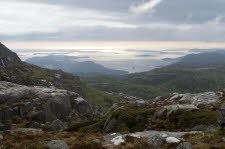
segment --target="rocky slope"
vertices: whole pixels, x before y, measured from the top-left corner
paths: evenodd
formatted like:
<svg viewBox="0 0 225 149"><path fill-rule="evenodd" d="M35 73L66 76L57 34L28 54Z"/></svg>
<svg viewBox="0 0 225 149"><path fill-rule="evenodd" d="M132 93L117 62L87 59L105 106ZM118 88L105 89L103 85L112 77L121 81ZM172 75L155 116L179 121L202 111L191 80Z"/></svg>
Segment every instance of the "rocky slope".
<svg viewBox="0 0 225 149"><path fill-rule="evenodd" d="M43 127L43 126L47 127L47 123L62 123L63 127L61 129L65 126L73 123L86 120L90 120L94 118L94 112L91 107L86 100L79 96L79 94L65 90L62 90L54 88L49 88L37 86L27 86L19 85L7 82L0 81L0 122L12 121L16 118L20 118L22 123L27 121L26 125L30 127ZM13 124L6 123L9 127Z"/></svg>
<svg viewBox="0 0 225 149"><path fill-rule="evenodd" d="M29 85L47 86L48 87L54 86L58 88L64 89L76 92L80 94L81 95L85 95L84 88L84 84L81 82L79 77L62 71L50 70L41 68L21 61L19 57L2 44L0 42L0 80L3 81L13 82L18 84Z"/></svg>
<svg viewBox="0 0 225 149"><path fill-rule="evenodd" d="M93 108L85 99L85 89L78 77L59 71L54 71L41 68L21 62L15 54L2 45L0 50L4 56L0 58L1 63L0 72L1 79L0 84L0 148L7 149L44 149L48 148L53 149L132 149L207 149L221 149L225 148L225 90L199 93L192 94L188 93L183 94L173 93L166 96L160 96L147 102L135 97L122 94L116 95L123 99L112 106L105 114L100 117L97 110ZM103 100L108 100L105 95ZM106 93L109 95L114 93ZM92 98L99 98L98 96Z"/></svg>
<svg viewBox="0 0 225 149"><path fill-rule="evenodd" d="M76 149L90 148L97 149L137 149L175 149L200 149L204 148L208 149L215 148L221 149L225 147L225 140L224 142L225 132L223 129L225 125L225 91L199 93L197 94L183 94L173 93L166 97L156 97L153 102L127 101L113 105L103 117L91 120L86 117L93 116L93 112L86 101L77 94L73 92L51 88L46 88L35 86L29 87L1 81L0 94L3 100L1 100L1 119L3 120L0 128L9 130L1 132L2 136L2 146L6 148L15 147L14 143L8 141L20 138L21 143L17 144L20 148L25 146L29 142L34 149L37 145L41 148L55 148L53 146ZM18 116L26 122L25 126L21 124ZM14 125L7 128L9 122ZM34 96L27 96L28 93ZM19 128L21 127L31 127L29 128ZM76 123L71 123L72 120ZM8 114L11 114L8 118Z"/></svg>

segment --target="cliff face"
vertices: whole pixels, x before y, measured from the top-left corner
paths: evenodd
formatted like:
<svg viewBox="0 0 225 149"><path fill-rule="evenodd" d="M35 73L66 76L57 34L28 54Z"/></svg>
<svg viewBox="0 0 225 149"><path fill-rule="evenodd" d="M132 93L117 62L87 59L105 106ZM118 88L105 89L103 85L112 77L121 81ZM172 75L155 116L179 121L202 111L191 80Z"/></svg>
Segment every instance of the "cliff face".
<svg viewBox="0 0 225 149"><path fill-rule="evenodd" d="M11 51L1 43L0 44L0 67L6 67L10 65L15 64L21 63L21 61L19 57L18 58L17 54Z"/></svg>

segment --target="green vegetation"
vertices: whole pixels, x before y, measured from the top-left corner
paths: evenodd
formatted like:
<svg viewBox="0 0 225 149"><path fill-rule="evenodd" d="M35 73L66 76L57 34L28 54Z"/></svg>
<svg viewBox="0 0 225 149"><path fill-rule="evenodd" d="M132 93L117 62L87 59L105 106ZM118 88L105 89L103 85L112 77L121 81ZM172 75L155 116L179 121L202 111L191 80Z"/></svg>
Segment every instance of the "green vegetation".
<svg viewBox="0 0 225 149"><path fill-rule="evenodd" d="M113 132L127 133L131 132L135 132L142 131L146 129L146 125L148 122L148 117L153 115L156 110L157 109L147 108L138 108L130 106L126 106L126 107L114 109L115 110L111 110L110 114L104 118L100 119L96 121L91 121L79 123L73 125L67 128L66 131L73 131L84 132L89 133L104 132L103 127L104 129L104 125L106 122L108 117L110 117L110 120L115 119L116 119L117 123L115 125Z"/></svg>
<svg viewBox="0 0 225 149"><path fill-rule="evenodd" d="M217 125L217 118L218 114L217 111L201 110L197 110L181 109L174 112L168 117L165 116L165 117L160 118L160 120L155 120L150 123L151 129L159 130L174 131L189 131L194 127L198 125Z"/></svg>
<svg viewBox="0 0 225 149"><path fill-rule="evenodd" d="M65 131L71 132L75 131L80 132L90 133L103 132L104 122L105 124L106 118L103 118L95 121L92 121L80 122L72 125L65 129Z"/></svg>
<svg viewBox="0 0 225 149"><path fill-rule="evenodd" d="M86 89L86 99L93 105L97 106L101 106L101 108L105 111L109 108L115 103L117 103L121 101L121 98L118 96L111 95L106 93L102 91L100 91L94 88L89 87L87 88Z"/></svg>
<svg viewBox="0 0 225 149"><path fill-rule="evenodd" d="M86 78L86 82L90 85L96 88L101 90L110 92L110 91L118 93L122 92L123 93L140 97L144 99L149 100L158 96L162 96L172 92L187 93L195 93L207 91L217 91L225 88L225 71L224 67L218 67L206 69L195 69L175 68L170 67L166 67L157 69L147 72L130 74L121 79L110 77L105 76L98 77Z"/></svg>
<svg viewBox="0 0 225 149"><path fill-rule="evenodd" d="M225 131L223 130L217 130L219 131L211 132L206 132L199 134L192 134L192 135L190 134L185 136L185 140L187 140L187 141L192 143L194 149L203 149L201 148L208 149L223 149L225 148L225 144L223 140L225 136Z"/></svg>

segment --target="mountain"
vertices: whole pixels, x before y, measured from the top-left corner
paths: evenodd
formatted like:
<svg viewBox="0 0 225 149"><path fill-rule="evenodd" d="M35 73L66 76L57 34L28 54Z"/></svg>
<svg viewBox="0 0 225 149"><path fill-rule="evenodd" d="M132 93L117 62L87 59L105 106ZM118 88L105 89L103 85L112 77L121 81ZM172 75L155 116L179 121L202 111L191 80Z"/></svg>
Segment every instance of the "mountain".
<svg viewBox="0 0 225 149"><path fill-rule="evenodd" d="M41 68L21 61L16 54L12 52L4 46L2 44L0 50L1 56L0 79L0 148L8 149L19 149L23 148L28 149L54 149L58 148L63 149L124 149L137 149L160 148L164 149L221 148L225 148L224 138L225 114L225 91L223 90L198 93L193 94L189 93L182 94L176 93L171 93L166 96L161 94L150 102L145 101L137 97L131 96L121 93L105 93L89 87L80 81L79 77L65 72L46 69ZM167 87L164 83L172 78L168 77L164 78L160 75L168 75L168 73L164 74L164 69L170 73L174 70L182 69L185 73L180 73L183 83L188 85L188 78L182 78L188 71L210 70L208 75L212 75L213 69L220 70L223 66L221 61L219 67L212 67L208 64L202 69L203 65L198 65L198 67L174 67L170 66L154 70L153 72L159 75L159 80L154 75L150 76L155 78L149 82L149 78L144 78L148 72L133 74L131 75L138 75L139 79L147 79L141 84L130 83L140 80L129 80L130 75L124 77L102 76L92 81L97 83L102 81L106 85L112 85L109 83L115 83L117 89L126 88L131 92L145 95L153 93L155 88L160 89L159 86L143 85L144 83L155 84L162 78L165 82L160 82ZM106 103L112 106L105 112L89 103L84 97ZM193 77L191 72L185 77ZM191 83L201 80L201 76ZM176 82L179 77L172 79ZM118 96L119 100L115 97Z"/></svg>
<svg viewBox="0 0 225 149"><path fill-rule="evenodd" d="M87 76L106 75L124 75L129 73L125 71L123 71L110 69L103 66L99 64L95 63L91 61L87 61L83 62L76 61L77 57L71 56L64 56L58 55L60 56L53 55L49 55L51 56L39 57L34 57L26 60L26 62L36 65L37 65L44 68L62 70L66 72L67 72L80 75L81 76Z"/></svg>
<svg viewBox="0 0 225 149"><path fill-rule="evenodd" d="M49 87L52 86L76 92L82 95L84 95L84 84L81 82L79 77L68 73L62 72L64 71L54 70L44 69L34 65L26 63L27 62L22 62L18 56L2 44L0 44L1 63L0 72L0 81L5 81L12 82L24 85L32 85L45 86Z"/></svg>
<svg viewBox="0 0 225 149"><path fill-rule="evenodd" d="M179 58L178 62L164 67L155 69L151 71L146 72L129 74L125 76L121 79L113 78L102 77L88 78L86 79L89 84L101 90L117 92L122 92L127 94L141 97L149 100L159 95L166 95L171 92L179 92L183 93L188 92L194 93L212 90L219 90L225 88L225 51L212 51L214 52L209 52L197 54L192 54Z"/></svg>
<svg viewBox="0 0 225 149"><path fill-rule="evenodd" d="M17 54L13 52L6 47L2 44L0 42L0 81L5 81L28 86L39 86L55 88L62 89L70 91L77 93L88 101L93 105L96 106L106 109L110 107L111 105L120 100L120 98L112 95L109 95L103 92L93 88L89 87L82 81L81 81L80 77L74 74L68 73L61 70L52 70L39 67L38 66L21 61Z"/></svg>

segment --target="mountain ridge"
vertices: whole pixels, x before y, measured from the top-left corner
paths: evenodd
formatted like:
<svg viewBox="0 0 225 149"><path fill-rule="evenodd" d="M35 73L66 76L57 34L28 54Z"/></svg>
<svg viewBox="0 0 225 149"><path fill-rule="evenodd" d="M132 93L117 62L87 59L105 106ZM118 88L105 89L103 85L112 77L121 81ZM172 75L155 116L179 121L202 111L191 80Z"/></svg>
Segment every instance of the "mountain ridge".
<svg viewBox="0 0 225 149"><path fill-rule="evenodd" d="M50 56L39 57L35 57L27 59L26 62L45 68L54 69L60 69L64 71L82 76L86 76L105 75L124 75L129 73L126 71L110 69L103 66L94 62L90 61L81 61L83 62L75 61L77 57L58 55L48 55Z"/></svg>

